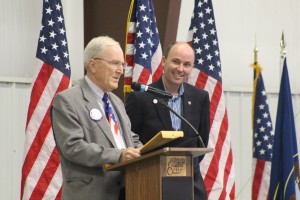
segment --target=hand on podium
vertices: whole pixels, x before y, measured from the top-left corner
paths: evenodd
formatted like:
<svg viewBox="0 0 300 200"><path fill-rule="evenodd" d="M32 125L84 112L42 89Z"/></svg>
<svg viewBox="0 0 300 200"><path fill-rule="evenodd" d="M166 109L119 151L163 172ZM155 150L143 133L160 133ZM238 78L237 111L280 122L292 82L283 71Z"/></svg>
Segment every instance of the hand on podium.
<svg viewBox="0 0 300 200"><path fill-rule="evenodd" d="M131 147L130 147L126 149L124 149L123 148L122 153L119 160L119 163L129 160L134 158L139 157L141 156L140 149L141 148L137 148L135 149Z"/></svg>

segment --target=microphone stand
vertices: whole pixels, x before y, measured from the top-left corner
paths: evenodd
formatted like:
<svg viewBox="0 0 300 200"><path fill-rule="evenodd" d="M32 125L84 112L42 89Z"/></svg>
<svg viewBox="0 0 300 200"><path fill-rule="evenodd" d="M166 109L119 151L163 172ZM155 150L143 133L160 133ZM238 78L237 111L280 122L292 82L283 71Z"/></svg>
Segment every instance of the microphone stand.
<svg viewBox="0 0 300 200"><path fill-rule="evenodd" d="M202 147L205 148L205 146L201 136L200 135L193 125L188 122L185 118L180 115L174 110L164 101L163 100L162 98L157 98L159 103L165 107L173 113L179 118L183 121L196 133L196 137L192 137L181 143L178 145L180 146L187 143L191 141L195 138L198 137Z"/></svg>

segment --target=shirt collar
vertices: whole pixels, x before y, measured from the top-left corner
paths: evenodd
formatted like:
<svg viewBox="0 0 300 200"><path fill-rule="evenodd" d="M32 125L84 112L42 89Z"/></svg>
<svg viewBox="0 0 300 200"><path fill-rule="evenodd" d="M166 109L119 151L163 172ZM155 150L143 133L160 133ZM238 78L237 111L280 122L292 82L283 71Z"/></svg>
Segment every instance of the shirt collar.
<svg viewBox="0 0 300 200"><path fill-rule="evenodd" d="M85 79L87 83L95 95L97 99L101 101L103 97L104 93L105 92L94 83L90 80L88 76L85 76ZM108 95L109 97L109 93L107 93Z"/></svg>
<svg viewBox="0 0 300 200"><path fill-rule="evenodd" d="M176 94L173 98L177 98L183 96L184 92L184 88L183 84L181 84ZM169 92L166 88L163 80L162 79L164 90L167 92Z"/></svg>

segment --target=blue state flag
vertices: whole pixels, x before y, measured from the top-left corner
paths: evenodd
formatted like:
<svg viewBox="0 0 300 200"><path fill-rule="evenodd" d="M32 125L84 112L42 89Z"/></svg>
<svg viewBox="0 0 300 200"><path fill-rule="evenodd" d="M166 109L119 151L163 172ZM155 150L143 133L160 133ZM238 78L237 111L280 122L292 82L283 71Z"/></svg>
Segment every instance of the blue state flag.
<svg viewBox="0 0 300 200"><path fill-rule="evenodd" d="M272 160L271 176L269 195L269 199L275 200L283 200L296 199L296 193L295 189L299 179L298 154L296 139L294 115L293 108L291 92L286 58L285 57L282 73L278 104L275 132Z"/></svg>

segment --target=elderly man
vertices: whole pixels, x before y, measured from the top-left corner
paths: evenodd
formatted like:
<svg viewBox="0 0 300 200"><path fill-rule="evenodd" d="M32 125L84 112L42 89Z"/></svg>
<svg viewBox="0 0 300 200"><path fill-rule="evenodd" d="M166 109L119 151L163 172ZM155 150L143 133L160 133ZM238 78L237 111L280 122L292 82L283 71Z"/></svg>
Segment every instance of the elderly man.
<svg viewBox="0 0 300 200"><path fill-rule="evenodd" d="M54 99L52 111L52 118L53 130L60 157L63 177L62 198L65 200L86 200L99 199L112 200L125 199L124 194L124 176L122 172L115 171L109 172L104 172L102 166L104 163L117 163L141 156L139 148L142 146L137 135L131 132L131 125L123 104L121 100L115 95L111 91L117 88L119 80L126 65L124 62L123 52L118 42L107 36L101 36L91 40L86 47L84 53L84 65L87 72L86 76L81 80L79 84L60 93Z"/></svg>

